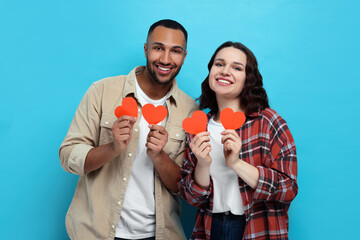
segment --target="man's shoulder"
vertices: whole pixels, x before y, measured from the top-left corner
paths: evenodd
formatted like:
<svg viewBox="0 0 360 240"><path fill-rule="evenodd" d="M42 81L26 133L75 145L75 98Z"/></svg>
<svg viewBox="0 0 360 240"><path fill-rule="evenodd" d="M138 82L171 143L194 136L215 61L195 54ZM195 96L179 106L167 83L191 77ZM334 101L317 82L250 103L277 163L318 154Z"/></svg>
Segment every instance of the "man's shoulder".
<svg viewBox="0 0 360 240"><path fill-rule="evenodd" d="M98 88L104 88L108 86L115 87L123 87L124 84L126 80L127 75L119 75L117 76L113 76L104 78L94 82L93 82L92 86L93 85Z"/></svg>
<svg viewBox="0 0 360 240"><path fill-rule="evenodd" d="M114 89L121 88L123 88L126 81L129 80L134 80L136 71L142 71L140 70L144 67L140 66L137 66L131 70L128 74L113 76L104 78L93 83L94 86L102 88L105 88L109 86Z"/></svg>
<svg viewBox="0 0 360 240"><path fill-rule="evenodd" d="M188 109L190 111L198 108L198 105L194 99L180 89L178 89L178 103L179 107Z"/></svg>

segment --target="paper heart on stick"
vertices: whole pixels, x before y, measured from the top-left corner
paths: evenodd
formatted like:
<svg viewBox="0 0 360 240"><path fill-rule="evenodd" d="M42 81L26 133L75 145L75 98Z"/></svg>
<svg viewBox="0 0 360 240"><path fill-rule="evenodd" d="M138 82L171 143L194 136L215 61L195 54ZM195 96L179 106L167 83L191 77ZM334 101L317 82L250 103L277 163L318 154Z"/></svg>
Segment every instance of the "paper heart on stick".
<svg viewBox="0 0 360 240"><path fill-rule="evenodd" d="M148 123L151 124L157 124L163 120L167 115L167 108L162 105L160 105L156 107L152 104L147 104L143 106L142 111L143 116Z"/></svg>
<svg viewBox="0 0 360 240"><path fill-rule="evenodd" d="M116 117L119 118L123 115L131 116L136 117L138 116L138 112L137 103L135 99L131 97L127 97L122 100L122 105L117 107L114 112Z"/></svg>
<svg viewBox="0 0 360 240"><path fill-rule="evenodd" d="M192 115L192 117L189 117L183 120L182 125L183 129L187 132L195 135L201 132L202 132L206 131L207 127L207 120L208 120L206 115L203 111L199 110L196 110Z"/></svg>
<svg viewBox="0 0 360 240"><path fill-rule="evenodd" d="M239 112L241 111L235 112L230 108L226 108L222 110L220 114L220 120L225 129L231 129L235 130L241 127L245 122L246 118L244 114L245 113Z"/></svg>

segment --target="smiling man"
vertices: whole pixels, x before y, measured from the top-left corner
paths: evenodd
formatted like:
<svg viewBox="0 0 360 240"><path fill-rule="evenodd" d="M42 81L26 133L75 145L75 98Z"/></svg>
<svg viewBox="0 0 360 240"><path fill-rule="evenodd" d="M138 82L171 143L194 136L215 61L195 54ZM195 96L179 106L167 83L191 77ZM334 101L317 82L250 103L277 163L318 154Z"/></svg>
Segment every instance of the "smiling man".
<svg viewBox="0 0 360 240"><path fill-rule="evenodd" d="M182 120L191 115L197 108L196 102L178 88L175 78L183 65L186 55L187 33L183 26L172 20L162 20L155 23L150 27L144 49L147 65L136 67L127 75L107 78L94 83L88 90L82 100L59 151L62 168L69 172L80 175L74 197L66 217L66 228L71 239L185 239L179 217L180 203L177 195L178 189L176 182L182 165L185 146L185 133L182 129ZM158 125L148 125L141 114L141 107L148 103L165 106L168 111L167 117ZM121 116L118 120L114 114L115 108L120 105L125 97L133 97L137 102L139 117Z"/></svg>

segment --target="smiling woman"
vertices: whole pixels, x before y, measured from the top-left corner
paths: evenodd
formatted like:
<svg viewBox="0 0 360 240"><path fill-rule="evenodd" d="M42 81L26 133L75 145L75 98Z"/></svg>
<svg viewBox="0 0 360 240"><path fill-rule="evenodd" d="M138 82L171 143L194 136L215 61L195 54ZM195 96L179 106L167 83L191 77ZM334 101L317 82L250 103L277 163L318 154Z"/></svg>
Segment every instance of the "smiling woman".
<svg viewBox="0 0 360 240"><path fill-rule="evenodd" d="M220 96L226 99L236 99L242 91L245 82L246 76L245 72L246 62L246 55L240 50L236 48L232 47L227 47L219 51L215 58L214 63L210 71L209 78L209 83L210 87L217 95L219 101Z"/></svg>
<svg viewBox="0 0 360 240"><path fill-rule="evenodd" d="M245 239L288 239L288 217L287 212L291 202L297 194L297 159L294 141L285 121L273 110L269 108L266 92L262 86L262 77L258 70L256 58L249 49L239 43L225 42L214 53L208 65L209 74L202 84L202 93L200 99L200 109L210 108L207 131L188 136L184 163L182 167L179 182L180 193L190 204L198 208L194 229L191 239L241 239L243 235ZM220 122L220 114L226 107L238 112L244 112L246 116L245 124L238 129L224 129Z"/></svg>

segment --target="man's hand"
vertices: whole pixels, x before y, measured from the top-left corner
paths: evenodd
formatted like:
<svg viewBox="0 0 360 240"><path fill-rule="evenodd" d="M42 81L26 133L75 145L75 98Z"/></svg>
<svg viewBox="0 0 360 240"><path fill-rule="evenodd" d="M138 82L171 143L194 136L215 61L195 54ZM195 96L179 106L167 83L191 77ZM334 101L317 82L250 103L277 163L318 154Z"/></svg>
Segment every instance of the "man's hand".
<svg viewBox="0 0 360 240"><path fill-rule="evenodd" d="M133 126L136 121L136 118L128 116L123 115L113 123L112 129L113 137L114 141L91 149L87 155L84 166L84 172L87 173L98 169L106 164L123 152L125 152L129 143L131 139Z"/></svg>
<svg viewBox="0 0 360 240"><path fill-rule="evenodd" d="M124 115L115 121L112 127L113 139L114 137L113 147L116 154L119 154L126 151L128 145L130 141L132 136L133 126L136 121L136 118L134 117Z"/></svg>
<svg viewBox="0 0 360 240"><path fill-rule="evenodd" d="M162 150L165 146L168 140L168 133L164 127L163 126L155 125L149 125L150 131L147 138L147 142L146 144L147 150L147 154L152 160L156 158L160 154Z"/></svg>
<svg viewBox="0 0 360 240"><path fill-rule="evenodd" d="M226 163L230 168L234 169L235 165L241 161L239 157L242 145L242 142L235 130L230 129L223 131L221 134L223 135L221 141L223 145L223 149L226 162Z"/></svg>

